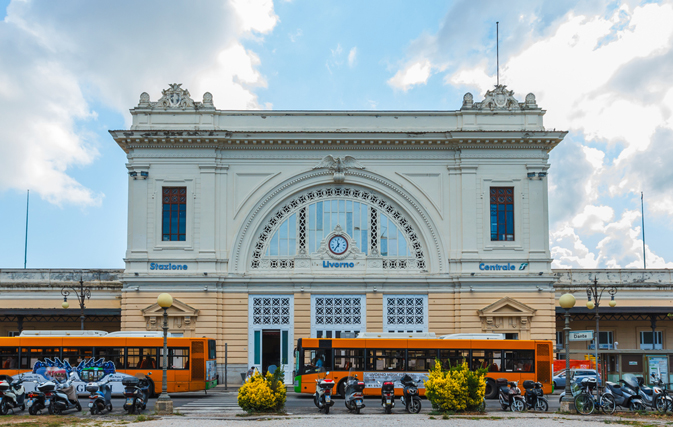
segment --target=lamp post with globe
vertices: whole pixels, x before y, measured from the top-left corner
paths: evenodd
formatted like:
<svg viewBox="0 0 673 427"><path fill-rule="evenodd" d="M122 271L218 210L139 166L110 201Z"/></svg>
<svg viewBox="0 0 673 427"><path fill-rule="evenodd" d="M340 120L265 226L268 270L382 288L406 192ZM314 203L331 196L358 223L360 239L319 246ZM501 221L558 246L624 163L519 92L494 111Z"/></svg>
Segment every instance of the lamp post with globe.
<svg viewBox="0 0 673 427"><path fill-rule="evenodd" d="M171 295L167 293L163 293L158 296L157 301L158 305L163 309L163 343L162 366L163 370L162 383L162 392L156 402L155 407L158 414L173 414L173 403L167 392L167 377L168 355L167 343L168 323L167 309L171 307L173 303L173 299Z"/></svg>
<svg viewBox="0 0 673 427"><path fill-rule="evenodd" d="M599 311L599 307L604 290L608 290L611 297L609 304L610 307L616 307L615 295L618 290L613 286L599 286L595 276L593 283L588 286L586 290L587 296L587 301L586 305L589 310L595 309L596 328L594 340L595 348L595 364L598 381L598 373L600 336L599 333L599 322L600 318Z"/></svg>
<svg viewBox="0 0 673 427"><path fill-rule="evenodd" d="M570 315L569 310L574 306L576 301L574 296L569 293L561 296L559 300L559 304L565 311L564 343L566 364L565 375L565 395L561 402L561 411L566 412L575 412L570 384L570 366L569 343L570 321Z"/></svg>

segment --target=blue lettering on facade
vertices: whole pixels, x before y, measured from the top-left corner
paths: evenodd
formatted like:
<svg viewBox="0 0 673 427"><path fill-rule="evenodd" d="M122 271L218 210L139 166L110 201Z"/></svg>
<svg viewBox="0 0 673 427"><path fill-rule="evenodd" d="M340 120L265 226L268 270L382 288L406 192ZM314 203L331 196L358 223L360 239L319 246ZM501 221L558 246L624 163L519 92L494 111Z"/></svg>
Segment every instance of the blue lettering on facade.
<svg viewBox="0 0 673 427"><path fill-rule="evenodd" d="M150 270L187 270L189 266L185 265L168 263L169 264L160 264L152 262L150 265Z"/></svg>
<svg viewBox="0 0 673 427"><path fill-rule="evenodd" d="M355 263L351 262L340 262L332 263L328 261L323 261L323 268L353 268Z"/></svg>
<svg viewBox="0 0 673 427"><path fill-rule="evenodd" d="M482 263L479 265L479 269L483 271L487 270L490 271L512 271L516 269L514 265L509 263L507 264L488 264Z"/></svg>

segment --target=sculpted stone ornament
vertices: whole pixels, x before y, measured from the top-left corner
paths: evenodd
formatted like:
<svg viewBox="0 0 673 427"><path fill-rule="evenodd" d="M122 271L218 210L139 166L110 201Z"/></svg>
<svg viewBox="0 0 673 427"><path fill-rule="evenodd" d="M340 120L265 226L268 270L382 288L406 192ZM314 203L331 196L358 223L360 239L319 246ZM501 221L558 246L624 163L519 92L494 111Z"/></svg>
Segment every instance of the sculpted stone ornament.
<svg viewBox="0 0 673 427"><path fill-rule="evenodd" d="M203 102L196 102L192 99L188 90L182 88L180 83L169 84L169 88L162 90L162 96L157 102L151 102L149 94L144 91L140 96L138 108L163 109L214 109L213 98L211 92L206 92L203 96Z"/></svg>
<svg viewBox="0 0 673 427"><path fill-rule="evenodd" d="M521 108L520 104L514 97L514 91L506 89L506 85L496 85L494 89L486 92L484 100L475 106L479 109L502 110L520 110Z"/></svg>
<svg viewBox="0 0 673 427"><path fill-rule="evenodd" d="M328 155L323 158L321 162L312 169L328 168L334 175L333 179L337 183L343 183L345 180L345 173L349 168L360 169L365 169L353 156L335 157Z"/></svg>

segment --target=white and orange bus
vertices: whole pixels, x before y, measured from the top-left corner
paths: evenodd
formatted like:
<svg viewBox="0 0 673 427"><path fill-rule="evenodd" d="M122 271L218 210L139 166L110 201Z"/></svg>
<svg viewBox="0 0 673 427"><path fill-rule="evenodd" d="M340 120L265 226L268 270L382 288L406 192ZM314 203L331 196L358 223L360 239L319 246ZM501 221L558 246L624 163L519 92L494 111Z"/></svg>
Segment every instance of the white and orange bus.
<svg viewBox="0 0 673 427"><path fill-rule="evenodd" d="M74 372L79 377L75 382L78 392L83 393L86 383L108 377L114 394L123 393L121 378L141 373L151 376L152 389L157 393L161 392L162 373L163 337L160 332L116 332L110 333L98 331L27 331L21 337L0 337L0 376L14 377L23 374L27 390L32 387L31 380L62 379ZM210 389L217 385L216 340L205 338L168 337L168 351L167 392L197 391Z"/></svg>
<svg viewBox="0 0 673 427"><path fill-rule="evenodd" d="M453 339L449 336L437 338L433 334L363 333L356 338L299 338L295 354L295 361L294 392L315 393L315 379L326 374L337 383L336 393L343 396L345 380L350 372L366 382L365 395L380 395L380 384L385 380L396 381L395 389L397 396L403 392L399 380L406 373L417 381L420 395L424 395L423 380L427 379L427 374L437 359L447 368L466 361L471 370L481 367L488 368L486 398L497 397L496 379L505 378L510 381L532 380L542 382L545 394L552 393L552 375L553 341L538 340L470 339Z"/></svg>

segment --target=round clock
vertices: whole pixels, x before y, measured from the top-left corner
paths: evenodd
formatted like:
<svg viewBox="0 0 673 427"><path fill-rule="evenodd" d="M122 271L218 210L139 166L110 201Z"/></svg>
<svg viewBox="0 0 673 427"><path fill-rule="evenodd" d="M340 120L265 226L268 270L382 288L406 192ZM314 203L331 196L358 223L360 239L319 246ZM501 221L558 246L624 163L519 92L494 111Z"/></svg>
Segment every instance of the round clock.
<svg viewBox="0 0 673 427"><path fill-rule="evenodd" d="M348 248L348 243L346 239L342 236L337 235L331 238L329 242L329 250L336 255L340 255L346 252Z"/></svg>

